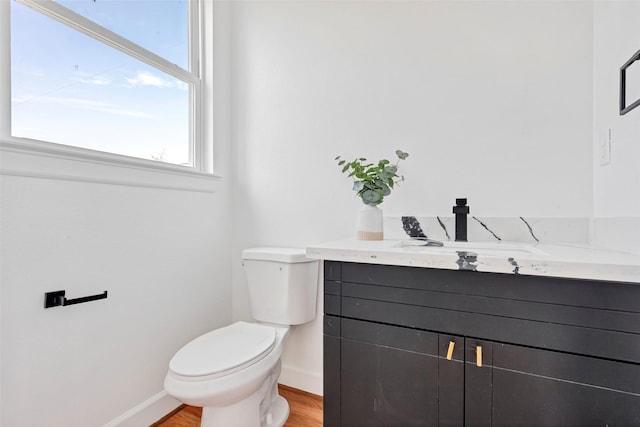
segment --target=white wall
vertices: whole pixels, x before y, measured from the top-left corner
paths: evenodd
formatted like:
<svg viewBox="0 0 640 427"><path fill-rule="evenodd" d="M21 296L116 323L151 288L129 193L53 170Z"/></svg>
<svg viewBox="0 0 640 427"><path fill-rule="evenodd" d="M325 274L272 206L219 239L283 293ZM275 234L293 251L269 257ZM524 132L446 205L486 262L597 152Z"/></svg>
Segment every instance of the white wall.
<svg viewBox="0 0 640 427"><path fill-rule="evenodd" d="M593 122L594 148L594 227L596 243L604 247L631 251L640 253L640 199L638 192L640 181L640 107L622 116L618 114L619 91L619 69L632 55L640 49L640 27L637 23L640 18L640 2L628 1L597 1L594 5L594 118ZM599 162L600 146L607 136L611 128L611 163L602 167ZM640 63L633 66L640 67Z"/></svg>
<svg viewBox="0 0 640 427"><path fill-rule="evenodd" d="M230 288L225 282L228 275L228 253L225 246L217 243L229 239L225 229L226 214L218 206L223 200L213 194L4 176L2 180L2 348L3 426L77 426L102 425L162 392L162 384L170 357L187 341L215 326L226 324L230 319ZM109 291L107 300L60 308L43 310L44 292L66 289L69 299Z"/></svg>
<svg viewBox="0 0 640 427"><path fill-rule="evenodd" d="M267 244L299 246L353 235L355 214L359 204L333 160L335 156L390 157L397 147L412 154L400 167L407 179L382 206L386 214L450 215L456 197L468 197L473 214L491 216L589 217L592 209L592 4L587 2L313 1L242 1L232 5L232 45L234 161L234 258L244 247ZM283 380L318 393L321 386L321 315L312 323L299 328L292 334L284 358ZM234 318L250 318L244 275L239 264L234 264Z"/></svg>
<svg viewBox="0 0 640 427"><path fill-rule="evenodd" d="M216 58L206 57L217 79L207 78L207 85L214 85L216 99L207 103L207 135L216 139L216 172L223 177L217 180L152 172L3 150L0 186L1 220L1 372L2 407L0 425L25 427L146 426L163 416L179 403L165 394L162 386L170 358L186 342L207 331L232 321L230 250L230 168L228 4L215 3L215 46L206 47ZM44 292L65 289L69 299L109 291L107 300L44 310ZM95 182L75 181L72 177L96 170ZM195 191L162 188L166 184L190 187Z"/></svg>

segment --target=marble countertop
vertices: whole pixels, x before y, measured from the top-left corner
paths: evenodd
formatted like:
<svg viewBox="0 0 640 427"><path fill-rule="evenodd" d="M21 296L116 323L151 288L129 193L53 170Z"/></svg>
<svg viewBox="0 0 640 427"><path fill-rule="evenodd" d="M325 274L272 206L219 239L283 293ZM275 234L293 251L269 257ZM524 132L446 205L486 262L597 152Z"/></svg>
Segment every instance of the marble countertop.
<svg viewBox="0 0 640 427"><path fill-rule="evenodd" d="M564 244L501 242L445 242L444 248L415 246L421 242L408 240L398 240L364 241L353 239L346 239L309 246L306 255L311 258L339 261L459 270L586 279L640 283L640 256L623 252L604 250L578 244Z"/></svg>

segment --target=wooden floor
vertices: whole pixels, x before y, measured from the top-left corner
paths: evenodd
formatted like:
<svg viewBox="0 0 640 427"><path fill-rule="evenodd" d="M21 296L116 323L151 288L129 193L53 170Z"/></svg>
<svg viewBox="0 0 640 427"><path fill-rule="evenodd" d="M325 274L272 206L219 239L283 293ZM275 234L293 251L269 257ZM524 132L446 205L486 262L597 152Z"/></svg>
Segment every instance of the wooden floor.
<svg viewBox="0 0 640 427"><path fill-rule="evenodd" d="M290 408L290 415L284 427L322 427L322 412L323 404L322 397L283 385L279 385L279 393L289 402ZM180 410L152 425L151 427L200 427L201 408L187 406L183 406Z"/></svg>

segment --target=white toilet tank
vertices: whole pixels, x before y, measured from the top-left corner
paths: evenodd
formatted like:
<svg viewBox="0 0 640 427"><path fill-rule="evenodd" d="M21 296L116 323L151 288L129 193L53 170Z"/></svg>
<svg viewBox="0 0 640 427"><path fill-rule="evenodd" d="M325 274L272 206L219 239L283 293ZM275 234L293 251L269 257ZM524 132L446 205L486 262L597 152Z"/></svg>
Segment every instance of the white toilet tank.
<svg viewBox="0 0 640 427"><path fill-rule="evenodd" d="M306 258L304 249L292 248L273 248L266 247L245 249L242 254L244 266L246 270L251 308L253 317L258 321L282 325L295 325L305 323L313 320L316 314L316 307L319 261L312 259Z"/></svg>

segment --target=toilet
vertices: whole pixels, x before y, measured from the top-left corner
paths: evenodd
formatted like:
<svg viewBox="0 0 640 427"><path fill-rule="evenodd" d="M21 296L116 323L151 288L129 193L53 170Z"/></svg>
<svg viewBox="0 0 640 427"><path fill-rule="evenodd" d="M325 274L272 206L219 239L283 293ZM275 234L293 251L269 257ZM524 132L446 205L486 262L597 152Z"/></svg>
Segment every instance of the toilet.
<svg viewBox="0 0 640 427"><path fill-rule="evenodd" d="M251 310L255 323L240 321L207 333L189 342L176 353L171 360L164 384L167 393L187 405L203 407L201 427L281 427L289 416L289 404L278 392L277 383L281 369L281 357L283 346L292 326L309 322L315 318L319 261L307 258L304 249L284 248L252 248L243 251L242 256L248 283Z"/></svg>

